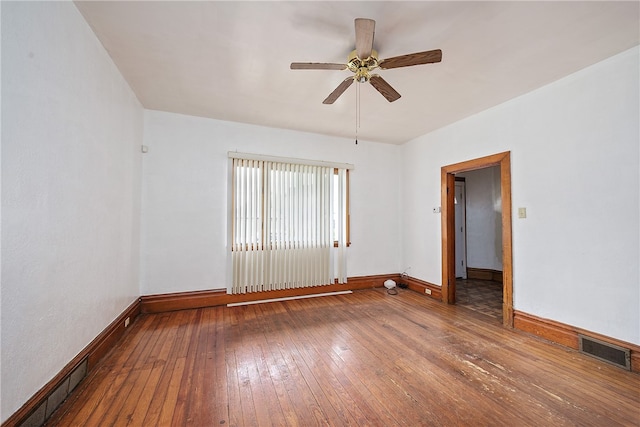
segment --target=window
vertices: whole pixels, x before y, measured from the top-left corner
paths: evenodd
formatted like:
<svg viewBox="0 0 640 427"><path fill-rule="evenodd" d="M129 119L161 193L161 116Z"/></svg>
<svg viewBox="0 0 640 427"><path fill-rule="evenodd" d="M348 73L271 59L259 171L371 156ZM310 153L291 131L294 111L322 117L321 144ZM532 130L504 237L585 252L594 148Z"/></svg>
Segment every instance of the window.
<svg viewBox="0 0 640 427"><path fill-rule="evenodd" d="M350 231L349 198L349 169L346 169L343 177L340 176L338 168L334 168L334 175L333 183L334 187L334 207L333 211L332 224L334 240L334 246L338 248L339 242L339 234L340 232L338 224L344 224L346 236L345 237L346 247L350 246ZM346 198L345 202L343 206L340 205L339 195L341 194L340 187L344 187Z"/></svg>
<svg viewBox="0 0 640 427"><path fill-rule="evenodd" d="M346 282L346 247L348 243L348 168L320 164L289 163L281 159L252 159L243 154L241 158L233 158L231 252L233 269L232 293L239 293L322 285ZM230 157L235 157L238 153L230 153Z"/></svg>

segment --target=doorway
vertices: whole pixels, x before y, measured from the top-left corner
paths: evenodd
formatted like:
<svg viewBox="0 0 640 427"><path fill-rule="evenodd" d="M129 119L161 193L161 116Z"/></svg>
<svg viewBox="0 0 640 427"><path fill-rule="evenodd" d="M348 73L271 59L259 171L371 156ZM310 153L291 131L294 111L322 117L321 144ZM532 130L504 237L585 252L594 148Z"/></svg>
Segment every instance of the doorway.
<svg viewBox="0 0 640 427"><path fill-rule="evenodd" d="M456 257L455 253L456 249L455 208L455 174L468 171L499 165L500 173L502 215L503 285L502 317L504 326L513 327L513 285L512 281L511 198L510 151L489 156L442 167L441 172L442 226L442 301L449 304L455 304Z"/></svg>

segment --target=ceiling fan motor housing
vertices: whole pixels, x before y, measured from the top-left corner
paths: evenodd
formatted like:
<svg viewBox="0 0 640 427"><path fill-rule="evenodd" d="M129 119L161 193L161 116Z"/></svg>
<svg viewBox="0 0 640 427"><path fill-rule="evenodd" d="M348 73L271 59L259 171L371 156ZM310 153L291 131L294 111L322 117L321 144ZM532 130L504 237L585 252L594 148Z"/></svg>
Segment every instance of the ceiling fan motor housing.
<svg viewBox="0 0 640 427"><path fill-rule="evenodd" d="M367 83L370 79L370 72L374 69L378 67L378 52L372 49L371 54L368 58L362 59L357 56L357 51L353 49L348 58L347 66L349 70L355 73L354 80L360 83Z"/></svg>

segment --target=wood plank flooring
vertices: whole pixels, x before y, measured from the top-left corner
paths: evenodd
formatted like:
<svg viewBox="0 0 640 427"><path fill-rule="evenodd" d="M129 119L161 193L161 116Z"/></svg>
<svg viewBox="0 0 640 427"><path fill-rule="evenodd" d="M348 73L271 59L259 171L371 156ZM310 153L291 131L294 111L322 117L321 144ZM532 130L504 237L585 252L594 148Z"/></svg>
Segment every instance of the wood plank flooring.
<svg viewBox="0 0 640 427"><path fill-rule="evenodd" d="M640 376L514 330L505 329L492 318L461 307L444 305L411 291L399 289L399 295L389 295L382 289L357 291L352 294L227 308L219 307L140 316L112 352L97 366L48 422L52 426L358 426L640 426Z"/></svg>

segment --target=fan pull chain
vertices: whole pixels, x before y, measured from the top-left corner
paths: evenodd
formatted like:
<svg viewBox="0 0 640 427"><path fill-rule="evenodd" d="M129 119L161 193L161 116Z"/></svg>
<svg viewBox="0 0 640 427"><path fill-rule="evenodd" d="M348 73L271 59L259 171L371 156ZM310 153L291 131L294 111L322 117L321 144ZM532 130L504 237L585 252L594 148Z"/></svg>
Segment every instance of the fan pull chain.
<svg viewBox="0 0 640 427"><path fill-rule="evenodd" d="M355 90L356 98L356 103L355 101L356 109L355 116L356 121L355 132L355 143L357 146L358 142L358 129L360 126L360 85L356 83L356 92Z"/></svg>

